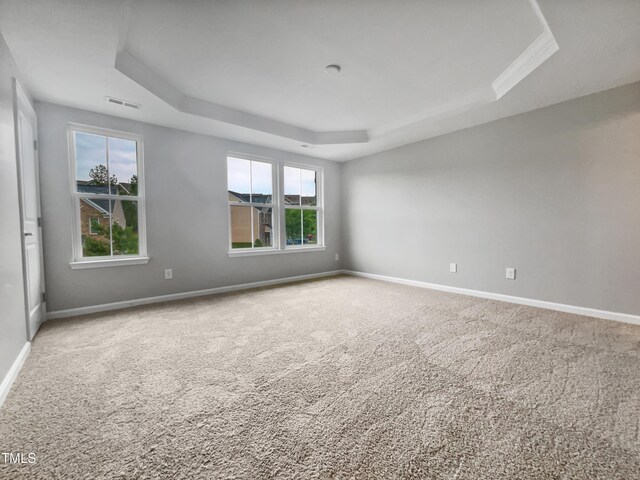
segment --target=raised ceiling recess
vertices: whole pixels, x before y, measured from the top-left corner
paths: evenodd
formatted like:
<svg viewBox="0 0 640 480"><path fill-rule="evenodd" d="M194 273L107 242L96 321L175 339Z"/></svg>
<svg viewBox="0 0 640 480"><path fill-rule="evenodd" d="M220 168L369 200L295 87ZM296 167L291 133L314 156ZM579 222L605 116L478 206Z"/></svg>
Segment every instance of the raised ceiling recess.
<svg viewBox="0 0 640 480"><path fill-rule="evenodd" d="M498 100L558 50L558 45L535 0L495 0L479 2L403 2L401 6L391 1L334 1L312 2L277 1L193 2L186 9L181 2L145 0L128 3L114 68L180 112L312 145L365 143L426 120L432 121ZM328 75L325 67L340 65Z"/></svg>

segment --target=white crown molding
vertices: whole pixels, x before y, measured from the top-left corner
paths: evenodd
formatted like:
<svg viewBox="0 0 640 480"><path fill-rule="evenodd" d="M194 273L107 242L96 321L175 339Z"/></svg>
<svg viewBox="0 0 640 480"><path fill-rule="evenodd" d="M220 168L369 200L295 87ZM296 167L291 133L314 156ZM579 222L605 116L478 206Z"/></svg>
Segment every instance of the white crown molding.
<svg viewBox="0 0 640 480"><path fill-rule="evenodd" d="M420 122L431 121L466 112L476 107L497 101L507 93L555 53L559 47L538 5L536 0L528 0L542 28L542 33L487 87L478 89L453 101L444 103L419 114L382 126L369 129L370 138L378 138L386 134Z"/></svg>
<svg viewBox="0 0 640 480"><path fill-rule="evenodd" d="M640 315L635 315L557 303L546 301L513 296L444 285L425 282L356 271L342 270L342 273L349 275L405 285L434 290L465 295L511 303L574 314L578 315L603 319L638 325L640 325Z"/></svg>
<svg viewBox="0 0 640 480"><path fill-rule="evenodd" d="M498 100L511 90L515 86L555 53L559 47L551 31L547 27L527 49L494 80L491 85Z"/></svg>
<svg viewBox="0 0 640 480"><path fill-rule="evenodd" d="M123 74L176 109L182 112L242 127L251 129L313 145L355 143L365 143L369 140L367 131L317 132L278 121L273 119L226 107L221 105L187 96L181 92L162 77L148 67L126 50L122 50L116 54L115 68Z"/></svg>
<svg viewBox="0 0 640 480"><path fill-rule="evenodd" d="M460 114L498 100L502 97L556 52L559 47L546 21L536 0L528 0L542 28L542 32L490 85L482 86L454 100L446 102L409 117L367 130L320 132L307 129L273 119L226 107L222 105L191 97L183 93L125 49L129 14L125 13L124 25L122 29L118 52L115 59L115 68L123 74L179 111L189 114L261 132L311 145L328 145L366 143L415 124L435 121L453 115Z"/></svg>
<svg viewBox="0 0 640 480"><path fill-rule="evenodd" d="M555 53L559 48L554 36L536 0L529 0L530 5L542 27L543 31L529 47L492 82L492 87L496 95L496 100L498 100Z"/></svg>
<svg viewBox="0 0 640 480"><path fill-rule="evenodd" d="M31 349L31 343L27 341L14 361L11 367L0 384L0 407L1 407L9 393L9 392L21 369Z"/></svg>
<svg viewBox="0 0 640 480"><path fill-rule="evenodd" d="M338 275L342 272L339 270L331 271L276 279L247 283L213 288L209 289L156 296L90 306L56 311L47 312L47 320L57 319L127 308L137 306L178 300L202 296L212 295L236 291L252 289L269 286Z"/></svg>

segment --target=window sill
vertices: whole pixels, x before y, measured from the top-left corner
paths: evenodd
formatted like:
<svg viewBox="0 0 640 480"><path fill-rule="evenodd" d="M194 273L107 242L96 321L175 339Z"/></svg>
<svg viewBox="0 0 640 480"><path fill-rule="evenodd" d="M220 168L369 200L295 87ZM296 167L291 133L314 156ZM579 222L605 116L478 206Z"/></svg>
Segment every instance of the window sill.
<svg viewBox="0 0 640 480"><path fill-rule="evenodd" d="M110 267L143 264L147 264L151 258L148 257L128 257L130 258L108 259L74 261L69 264L72 269L84 269L95 268Z"/></svg>
<svg viewBox="0 0 640 480"><path fill-rule="evenodd" d="M309 252L317 252L326 250L326 246L318 246L314 247L291 247L284 249L280 249L258 250L248 249L245 251L229 251L227 255L230 257L259 256L264 255L275 255L292 253Z"/></svg>

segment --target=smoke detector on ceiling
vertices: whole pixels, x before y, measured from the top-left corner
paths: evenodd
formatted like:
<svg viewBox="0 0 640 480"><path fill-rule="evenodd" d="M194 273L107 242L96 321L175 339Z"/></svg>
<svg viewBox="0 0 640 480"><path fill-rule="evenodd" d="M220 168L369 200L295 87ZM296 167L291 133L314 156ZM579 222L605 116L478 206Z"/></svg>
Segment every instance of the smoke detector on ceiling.
<svg viewBox="0 0 640 480"><path fill-rule="evenodd" d="M108 96L106 96L105 99L107 102L112 104L130 108L135 109L140 109L141 105L136 103L116 98Z"/></svg>

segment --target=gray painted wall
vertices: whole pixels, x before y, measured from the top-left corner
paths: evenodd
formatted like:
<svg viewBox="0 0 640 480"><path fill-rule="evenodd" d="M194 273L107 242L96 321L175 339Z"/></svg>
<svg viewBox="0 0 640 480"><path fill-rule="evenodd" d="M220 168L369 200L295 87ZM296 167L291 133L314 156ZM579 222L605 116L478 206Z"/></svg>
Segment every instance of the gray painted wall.
<svg viewBox="0 0 640 480"><path fill-rule="evenodd" d="M345 207L343 214L343 242L346 268L354 270L471 289L632 314L640 314L640 84L637 83L348 162L342 170ZM517 267L517 280L505 279L505 267ZM448 273L449 262L458 262L458 274Z"/></svg>
<svg viewBox="0 0 640 480"><path fill-rule="evenodd" d="M3 37L0 34L0 206L0 278L0 382L2 382L27 340L25 312L22 261L22 235L20 221L17 167L16 158L12 84L14 76L18 77L17 68Z"/></svg>
<svg viewBox="0 0 640 480"><path fill-rule="evenodd" d="M341 198L340 164L268 149L45 103L36 103L39 118L40 164L44 246L48 310L53 311L161 295L341 269L341 263L334 260L335 253L340 253ZM78 270L72 270L68 264L72 259L72 206L69 190L69 166L66 130L68 122L73 122L141 134L144 138L144 150L149 264ZM228 258L228 222L226 186L226 155L228 150L320 166L324 168L325 186L325 237L326 251L236 258ZM164 268L173 268L173 280L164 280Z"/></svg>

